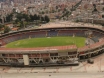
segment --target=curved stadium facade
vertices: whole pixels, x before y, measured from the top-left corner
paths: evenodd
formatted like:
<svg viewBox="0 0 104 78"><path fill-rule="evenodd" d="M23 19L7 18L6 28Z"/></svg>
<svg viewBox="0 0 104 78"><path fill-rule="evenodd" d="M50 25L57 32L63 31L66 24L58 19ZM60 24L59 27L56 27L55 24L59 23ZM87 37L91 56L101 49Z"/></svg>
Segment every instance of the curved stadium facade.
<svg viewBox="0 0 104 78"><path fill-rule="evenodd" d="M1 48L0 49L0 65L4 65L21 66L47 66L64 65L78 65L80 60L90 58L98 55L102 53L103 53L104 47L104 29L95 27L90 27L84 26L86 27L79 26L77 27L65 27L41 28L31 30L27 30L15 32L6 34L1 36L0 39ZM48 37L63 36L73 36L73 33L75 36L84 37L89 37L95 43L87 45L88 44L86 41L86 46L79 48L75 45L64 46L50 47L32 48L9 48L1 47L11 42L18 40L29 38L31 37L32 38Z"/></svg>

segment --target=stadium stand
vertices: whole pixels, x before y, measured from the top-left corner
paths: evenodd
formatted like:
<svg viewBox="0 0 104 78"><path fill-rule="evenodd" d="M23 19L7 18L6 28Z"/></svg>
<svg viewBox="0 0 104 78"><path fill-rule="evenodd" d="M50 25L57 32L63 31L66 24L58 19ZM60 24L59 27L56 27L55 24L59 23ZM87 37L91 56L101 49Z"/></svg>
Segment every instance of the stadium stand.
<svg viewBox="0 0 104 78"><path fill-rule="evenodd" d="M95 37L90 38L95 42L99 42L99 38Z"/></svg>
<svg viewBox="0 0 104 78"><path fill-rule="evenodd" d="M58 36L73 36L73 34L76 36L84 36L85 38L85 36L84 32L86 31L76 30L60 30L58 34Z"/></svg>
<svg viewBox="0 0 104 78"><path fill-rule="evenodd" d="M59 31L51 30L49 31L47 31L47 37L52 37L57 36L58 32Z"/></svg>

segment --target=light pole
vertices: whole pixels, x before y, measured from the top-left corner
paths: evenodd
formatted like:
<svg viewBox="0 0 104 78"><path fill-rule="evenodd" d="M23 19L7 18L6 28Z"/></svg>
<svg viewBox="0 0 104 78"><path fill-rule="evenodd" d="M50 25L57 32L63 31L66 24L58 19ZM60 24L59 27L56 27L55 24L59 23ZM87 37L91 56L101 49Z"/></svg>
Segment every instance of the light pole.
<svg viewBox="0 0 104 78"><path fill-rule="evenodd" d="M74 19L74 14L70 14L72 15L72 22ZM73 26L75 24L74 22Z"/></svg>
<svg viewBox="0 0 104 78"><path fill-rule="evenodd" d="M100 59L100 73L101 71L101 57Z"/></svg>
<svg viewBox="0 0 104 78"><path fill-rule="evenodd" d="M24 23L25 19L23 17L22 20L24 28L25 30L25 24Z"/></svg>
<svg viewBox="0 0 104 78"><path fill-rule="evenodd" d="M88 9L88 25L89 27L90 19L90 11Z"/></svg>
<svg viewBox="0 0 104 78"><path fill-rule="evenodd" d="M70 14L72 15L72 19L73 21L74 14Z"/></svg>
<svg viewBox="0 0 104 78"><path fill-rule="evenodd" d="M0 77L2 78L2 72L1 74L2 70L0 73Z"/></svg>
<svg viewBox="0 0 104 78"><path fill-rule="evenodd" d="M92 23L94 27L94 22L95 14L93 14L92 17Z"/></svg>
<svg viewBox="0 0 104 78"><path fill-rule="evenodd" d="M15 20L18 18L14 17L12 19L14 23L14 27L15 25Z"/></svg>

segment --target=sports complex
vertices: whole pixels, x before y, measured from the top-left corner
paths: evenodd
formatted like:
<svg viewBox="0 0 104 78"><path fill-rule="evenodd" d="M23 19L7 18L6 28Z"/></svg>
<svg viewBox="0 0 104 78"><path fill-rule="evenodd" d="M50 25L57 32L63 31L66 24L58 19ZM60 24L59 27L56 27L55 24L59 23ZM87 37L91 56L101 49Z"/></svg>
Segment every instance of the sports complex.
<svg viewBox="0 0 104 78"><path fill-rule="evenodd" d="M96 56L103 53L104 43L104 36L103 38L104 33L104 29L100 27L92 26L63 26L57 27L57 26L55 27L48 27L26 30L19 31L6 34L0 36L0 46L1 44L0 53L0 65L19 66L53 66L73 65L78 65L81 60L88 59Z"/></svg>

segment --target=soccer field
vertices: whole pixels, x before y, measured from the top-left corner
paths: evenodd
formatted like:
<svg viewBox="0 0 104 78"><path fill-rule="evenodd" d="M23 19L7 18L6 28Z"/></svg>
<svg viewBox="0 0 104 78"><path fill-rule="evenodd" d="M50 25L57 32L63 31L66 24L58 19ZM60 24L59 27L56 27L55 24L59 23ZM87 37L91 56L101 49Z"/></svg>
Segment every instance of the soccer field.
<svg viewBox="0 0 104 78"><path fill-rule="evenodd" d="M42 38L36 38L24 39L12 42L6 45L7 48L27 48L40 47L45 47L58 46L62 46L71 45L75 44L77 47L81 47L85 45L85 38L83 37L46 37Z"/></svg>

